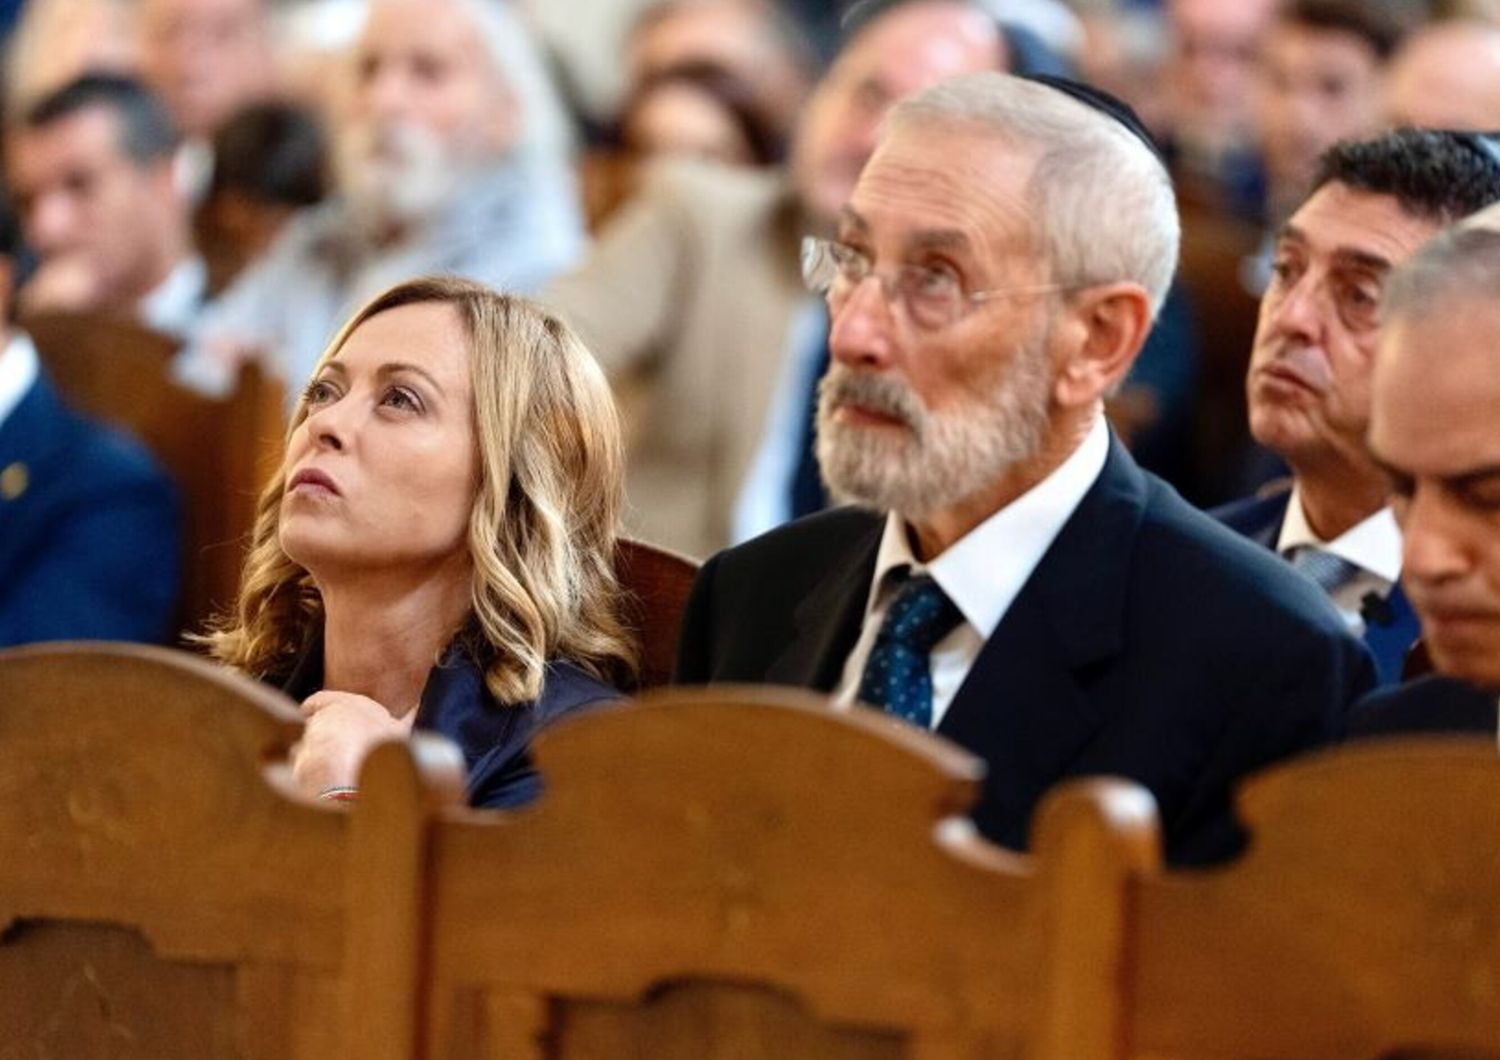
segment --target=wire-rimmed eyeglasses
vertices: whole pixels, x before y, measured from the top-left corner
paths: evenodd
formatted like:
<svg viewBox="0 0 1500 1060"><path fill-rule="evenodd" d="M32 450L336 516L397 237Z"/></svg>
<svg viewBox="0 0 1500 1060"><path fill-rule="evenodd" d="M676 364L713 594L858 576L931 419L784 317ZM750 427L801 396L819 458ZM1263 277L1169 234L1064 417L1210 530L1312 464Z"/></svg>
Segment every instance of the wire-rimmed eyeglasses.
<svg viewBox="0 0 1500 1060"><path fill-rule="evenodd" d="M888 275L876 270L872 259L862 251L838 241L808 236L803 239L801 256L802 276L808 289L827 298L831 309L836 311L864 280L873 276L879 283L888 302L902 306L909 319L921 329L936 330L950 326L963 316L971 305L999 297L1053 293L1068 289L1068 285L1053 283L1014 286L966 293L958 276L952 269L939 265L902 264Z"/></svg>

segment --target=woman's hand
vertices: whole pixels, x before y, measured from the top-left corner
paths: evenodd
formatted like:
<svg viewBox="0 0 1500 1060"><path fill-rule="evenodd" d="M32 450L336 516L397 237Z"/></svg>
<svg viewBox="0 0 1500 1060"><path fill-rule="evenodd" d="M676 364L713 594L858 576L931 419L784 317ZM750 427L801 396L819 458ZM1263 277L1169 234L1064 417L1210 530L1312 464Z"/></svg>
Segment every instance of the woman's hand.
<svg viewBox="0 0 1500 1060"><path fill-rule="evenodd" d="M369 698L351 693L324 690L311 695L301 706L305 722L303 736L291 751L292 774L299 787L308 794L318 796L331 790L355 788L363 759L376 744L407 739L417 712L414 708L401 717L393 717L386 707Z"/></svg>

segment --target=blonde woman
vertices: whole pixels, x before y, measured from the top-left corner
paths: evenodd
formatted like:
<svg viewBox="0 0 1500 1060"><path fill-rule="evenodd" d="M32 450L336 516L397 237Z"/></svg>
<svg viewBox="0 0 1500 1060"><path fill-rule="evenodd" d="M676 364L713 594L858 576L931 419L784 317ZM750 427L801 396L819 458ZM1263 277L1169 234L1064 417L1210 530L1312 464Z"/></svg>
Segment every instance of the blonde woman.
<svg viewBox="0 0 1500 1060"><path fill-rule="evenodd" d="M533 303L464 280L442 278L400 283L361 308L325 351L295 412L282 465L262 498L237 608L205 640L216 659L278 685L301 702L307 726L293 757L293 776L304 790L327 799L352 796L361 761L373 744L425 729L450 737L465 753L471 805L505 807L527 802L540 786L525 749L533 732L562 714L620 697L615 687L633 677L634 645L619 615L612 557L622 499L621 443L612 397L591 355L564 324Z"/></svg>

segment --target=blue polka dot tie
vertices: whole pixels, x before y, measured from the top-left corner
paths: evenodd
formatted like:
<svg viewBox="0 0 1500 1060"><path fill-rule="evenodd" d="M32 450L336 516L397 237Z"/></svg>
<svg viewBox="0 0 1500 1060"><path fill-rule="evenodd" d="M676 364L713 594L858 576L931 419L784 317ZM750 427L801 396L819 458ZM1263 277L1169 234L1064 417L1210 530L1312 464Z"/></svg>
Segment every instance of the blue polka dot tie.
<svg viewBox="0 0 1500 1060"><path fill-rule="evenodd" d="M933 692L930 669L930 652L963 618L958 609L929 575L907 578L891 602L864 668L858 692L858 699L924 728L931 728Z"/></svg>

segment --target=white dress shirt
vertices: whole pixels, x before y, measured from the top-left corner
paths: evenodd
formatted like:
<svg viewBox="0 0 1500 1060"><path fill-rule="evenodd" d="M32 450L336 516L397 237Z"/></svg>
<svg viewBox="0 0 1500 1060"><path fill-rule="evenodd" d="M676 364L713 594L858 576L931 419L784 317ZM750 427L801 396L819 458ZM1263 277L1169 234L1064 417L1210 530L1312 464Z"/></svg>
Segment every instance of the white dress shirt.
<svg viewBox="0 0 1500 1060"><path fill-rule="evenodd" d="M933 727L938 726L987 639L991 636L1057 536L1102 472L1109 451L1109 431L1101 415L1082 443L1051 475L990 517L927 564L920 563L913 554L905 521L893 511L887 515L860 636L846 663L834 698L838 707L853 705L868 656L898 586L886 576L899 567L909 567L912 575L929 574L958 608L964 619L931 652Z"/></svg>
<svg viewBox="0 0 1500 1060"><path fill-rule="evenodd" d="M158 332L176 337L184 337L189 333L205 304L208 278L206 265L200 257L192 256L178 263L161 283L140 301L138 313L141 322Z"/></svg>
<svg viewBox="0 0 1500 1060"><path fill-rule="evenodd" d="M1339 557L1358 567L1359 571L1351 580L1331 594L1330 598L1352 632L1360 636L1364 630L1364 621L1361 615L1361 600L1372 591L1383 597L1389 593L1400 576L1402 553L1402 537L1392 511L1387 505L1330 542L1320 539L1309 525L1301 501L1298 487L1293 486L1277 545L1277 552L1288 557L1293 549L1305 546L1315 547Z"/></svg>
<svg viewBox="0 0 1500 1060"><path fill-rule="evenodd" d="M9 341L0 352L0 427L20 403L36 381L39 371L38 355L31 339L25 332L13 332Z"/></svg>

